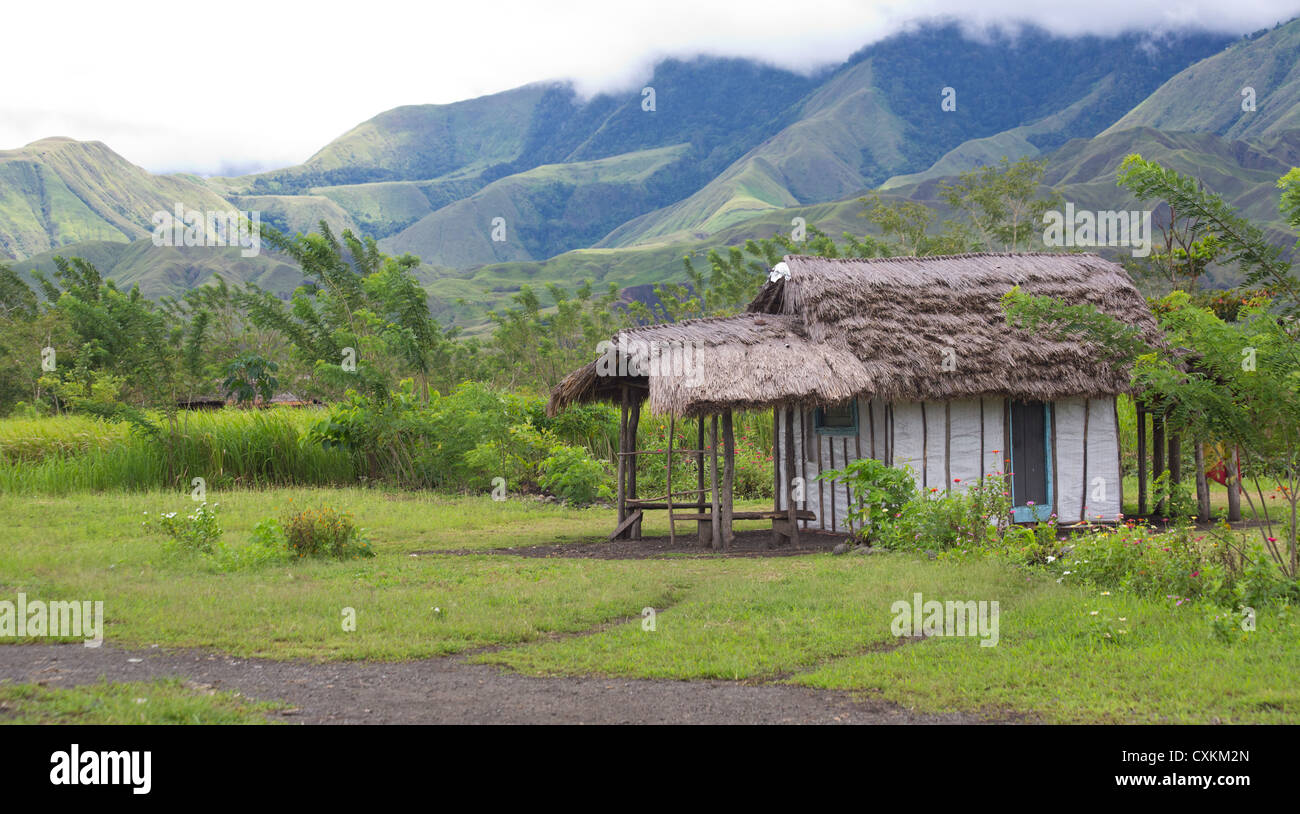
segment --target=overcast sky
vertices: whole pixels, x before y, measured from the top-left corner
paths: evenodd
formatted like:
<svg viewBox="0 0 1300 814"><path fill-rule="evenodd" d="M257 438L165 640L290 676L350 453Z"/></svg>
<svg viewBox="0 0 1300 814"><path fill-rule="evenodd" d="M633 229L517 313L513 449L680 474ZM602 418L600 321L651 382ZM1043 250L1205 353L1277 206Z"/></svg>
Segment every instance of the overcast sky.
<svg viewBox="0 0 1300 814"><path fill-rule="evenodd" d="M974 27L1030 21L1062 35L1194 27L1242 34L1297 16L1300 0L1092 0L1067 4L998 0L932 0L657 0L635 4L614 0L481 0L447 3L437 0L368 0L364 2L235 0L199 4L138 0L6 3L3 81L0 85L0 149L14 148L49 135L99 140L147 170L233 174L300 163L333 138L379 112L403 104L448 103L547 79L571 79L582 92L638 90L656 58L704 53L750 57L802 71L841 61L857 49L919 19L950 15Z"/></svg>

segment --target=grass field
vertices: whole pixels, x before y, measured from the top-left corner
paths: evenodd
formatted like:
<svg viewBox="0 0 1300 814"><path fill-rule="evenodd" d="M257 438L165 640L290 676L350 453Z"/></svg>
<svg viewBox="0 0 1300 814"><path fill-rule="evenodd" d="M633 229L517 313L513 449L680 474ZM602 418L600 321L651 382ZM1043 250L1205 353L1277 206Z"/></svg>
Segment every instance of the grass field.
<svg viewBox="0 0 1300 814"><path fill-rule="evenodd" d="M64 723L92 725L113 724L266 724L266 714L279 708L277 704L251 701L236 694L187 685L178 680L160 680L152 682L102 683L74 688L53 688L32 684L0 685L0 724L37 724Z"/></svg>
<svg viewBox="0 0 1300 814"><path fill-rule="evenodd" d="M0 598L103 599L107 642L127 647L207 647L242 657L403 660L453 654L537 675L597 674L655 678L779 681L865 693L923 711L963 711L1024 715L1050 721L1300 722L1300 620L1292 610L1261 611L1255 631L1222 640L1210 636L1211 609L1058 585L1052 577L993 559L926 558L903 553L836 557L592 559L517 557L475 552L484 548L602 540L612 524L608 509L575 510L544 503L354 489L277 489L209 493L220 506L226 544L245 545L255 522L293 507L328 505L352 512L374 541L376 558L341 562L305 561L224 573L208 561L163 554L161 535L141 525L145 512L190 510L184 494L153 492L0 497L6 528L0 548ZM891 604L918 592L929 598L1000 602L1000 642L981 648L977 638L938 638L900 644L890 631ZM341 621L347 607L356 611L356 631L344 631ZM640 612L656 608L655 630L643 630ZM665 532L657 518L646 524L647 535Z"/></svg>

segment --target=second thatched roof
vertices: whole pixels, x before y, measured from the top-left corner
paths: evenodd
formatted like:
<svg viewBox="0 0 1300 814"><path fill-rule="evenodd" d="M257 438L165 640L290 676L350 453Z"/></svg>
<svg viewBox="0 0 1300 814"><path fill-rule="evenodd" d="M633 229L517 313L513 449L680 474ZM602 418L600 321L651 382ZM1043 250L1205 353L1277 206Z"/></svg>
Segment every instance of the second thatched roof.
<svg viewBox="0 0 1300 814"><path fill-rule="evenodd" d="M624 383L639 397L648 396L652 411L683 416L713 413L725 408L758 407L784 403L830 404L858 395L889 400L942 400L986 396L1048 401L1073 396L1102 396L1128 391L1129 376L1106 362L1096 348L1014 328L1007 323L1000 300L1014 287L1074 304L1087 303L1155 338L1158 328L1144 300L1121 267L1094 255L1033 253L858 260L787 256L781 265L790 273L764 285L745 314L624 330L614 337L614 351L567 376L553 391L548 409L554 413L575 402L618 399Z"/></svg>

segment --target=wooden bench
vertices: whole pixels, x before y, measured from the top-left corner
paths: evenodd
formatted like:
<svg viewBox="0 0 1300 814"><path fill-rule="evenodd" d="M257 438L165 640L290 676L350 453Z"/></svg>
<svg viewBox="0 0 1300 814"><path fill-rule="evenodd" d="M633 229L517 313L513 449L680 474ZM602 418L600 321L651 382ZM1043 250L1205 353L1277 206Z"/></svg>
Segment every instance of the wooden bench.
<svg viewBox="0 0 1300 814"><path fill-rule="evenodd" d="M794 536L794 531L791 527L791 512L784 510L778 511L739 511L732 514L732 520L763 520L768 519L772 520L773 537L769 547L790 542ZM697 521L698 542L706 547L712 546L712 512L692 512L680 514L674 512L673 520ZM793 514L795 520L815 520L816 516L811 510L796 510Z"/></svg>

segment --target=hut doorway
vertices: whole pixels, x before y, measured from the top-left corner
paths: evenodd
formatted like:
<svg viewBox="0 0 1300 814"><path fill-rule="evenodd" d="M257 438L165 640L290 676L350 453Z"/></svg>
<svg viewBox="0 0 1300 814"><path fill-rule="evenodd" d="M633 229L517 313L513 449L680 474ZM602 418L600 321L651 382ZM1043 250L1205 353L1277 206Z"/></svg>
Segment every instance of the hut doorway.
<svg viewBox="0 0 1300 814"><path fill-rule="evenodd" d="M1051 429L1052 425L1051 405L1043 402L1011 401L1009 412L1013 516L1016 522L1047 521L1051 515L1053 502Z"/></svg>

